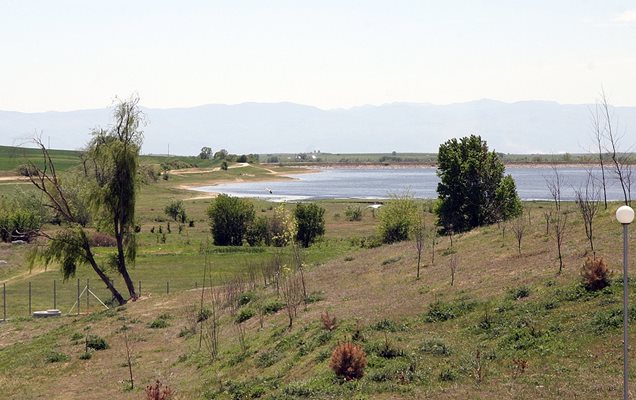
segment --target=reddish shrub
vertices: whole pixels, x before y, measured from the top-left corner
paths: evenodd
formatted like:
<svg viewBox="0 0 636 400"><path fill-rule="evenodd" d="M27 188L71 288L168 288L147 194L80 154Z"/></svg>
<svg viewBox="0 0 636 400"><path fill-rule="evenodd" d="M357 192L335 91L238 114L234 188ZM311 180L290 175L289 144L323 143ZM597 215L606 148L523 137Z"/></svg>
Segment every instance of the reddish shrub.
<svg viewBox="0 0 636 400"><path fill-rule="evenodd" d="M337 376L342 377L346 380L360 379L364 374L364 369L367 363L366 359L366 355L362 347L349 342L338 344L332 355L330 363L330 368L335 372Z"/></svg>
<svg viewBox="0 0 636 400"><path fill-rule="evenodd" d="M324 329L331 331L336 328L336 317L331 318L329 315L328 311L325 312L321 314L321 319Z"/></svg>
<svg viewBox="0 0 636 400"><path fill-rule="evenodd" d="M163 386L163 385L158 379L153 385L149 385L145 388L146 400L170 400L172 397L172 393L171 389L167 386Z"/></svg>
<svg viewBox="0 0 636 400"><path fill-rule="evenodd" d="M90 237L91 246L100 247L115 247L117 244L116 239L112 236L104 233L98 232L94 232Z"/></svg>
<svg viewBox="0 0 636 400"><path fill-rule="evenodd" d="M582 282L586 289L589 290L594 291L602 289L610 285L610 273L604 260L601 257L593 259L588 256L582 267L581 272Z"/></svg>

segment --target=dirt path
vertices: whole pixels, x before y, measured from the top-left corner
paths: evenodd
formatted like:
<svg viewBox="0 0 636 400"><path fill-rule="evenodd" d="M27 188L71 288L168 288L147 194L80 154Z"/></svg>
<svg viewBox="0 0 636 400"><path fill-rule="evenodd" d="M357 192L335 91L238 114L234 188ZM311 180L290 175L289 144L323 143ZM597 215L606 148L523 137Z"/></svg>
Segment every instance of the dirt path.
<svg viewBox="0 0 636 400"><path fill-rule="evenodd" d="M28 177L20 176L0 176L0 182L4 182L23 181L28 181L29 179Z"/></svg>

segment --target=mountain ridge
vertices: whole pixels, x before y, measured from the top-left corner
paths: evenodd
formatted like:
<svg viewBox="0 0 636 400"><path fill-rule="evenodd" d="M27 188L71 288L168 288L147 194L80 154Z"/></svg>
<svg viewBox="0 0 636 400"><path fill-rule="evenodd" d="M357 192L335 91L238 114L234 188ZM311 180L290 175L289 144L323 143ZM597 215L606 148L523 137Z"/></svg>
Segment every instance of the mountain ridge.
<svg viewBox="0 0 636 400"><path fill-rule="evenodd" d="M348 108L322 109L318 107L290 102L263 103L259 102L248 102L237 104L206 104L192 107L158 108L141 107L149 121L145 129L143 153L166 153L169 148L171 154L194 155L205 145L216 149L225 148L234 153L304 152L318 149L324 152L435 152L442 141L472 133L479 134L488 142L491 149L506 153L544 153L583 152L592 146L592 134L590 126L590 104L561 104L553 101L527 100L508 103L489 99L481 99L466 102L438 105L426 103L396 102L379 105L364 105ZM67 111L53 111L30 113L11 111L0 111L0 145L23 144L36 135L41 135L43 139L51 138L51 145L56 148L79 149L90 139L90 131L96 127L109 125L112 112L110 108ZM636 107L630 106L611 107L622 132L628 132L636 126Z"/></svg>

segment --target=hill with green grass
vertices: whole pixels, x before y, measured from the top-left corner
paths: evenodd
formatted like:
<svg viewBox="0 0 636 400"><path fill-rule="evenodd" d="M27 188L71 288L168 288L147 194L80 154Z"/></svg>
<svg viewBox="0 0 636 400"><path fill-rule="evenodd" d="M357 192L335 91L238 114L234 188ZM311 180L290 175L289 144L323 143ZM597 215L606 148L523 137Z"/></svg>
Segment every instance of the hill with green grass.
<svg viewBox="0 0 636 400"><path fill-rule="evenodd" d="M543 399L620 397L622 381L621 230L614 218L615 204L597 214L595 229L596 257L603 257L612 272L610 285L599 291L587 290L581 283L580 269L589 252L583 223L573 203L568 205L568 222L564 247L565 270L559 275L555 240L547 231L545 216L551 203L525 202L527 226L519 251L511 223L481 227L451 238L427 239L421 279L414 278L417 255L412 241L383 246L376 238L378 217L363 201L324 201L327 233L322 240L297 254L292 248L211 246L206 211L210 200L183 187L226 180L283 179L276 174L287 171L280 167L241 166L227 170L201 169L142 187L137 210L140 228L138 260L131 273L136 282L142 281L141 300L106 310L94 299L81 298L81 315L70 311L76 299L77 280L63 282L57 269L28 268L25 259L29 246L0 244L0 280L6 283L9 320L0 324L0 382L5 398L145 398L144 388L158 380L180 399L301 399L496 398ZM344 382L328 366L337 344L350 341L364 349L367 362L362 379ZM301 258L306 299L289 309L284 281L274 267L291 265ZM34 309L51 308L53 280L57 280L58 306L65 316L43 320L28 317L28 289L31 281ZM172 199L183 199L191 224L180 227L162 211ZM89 278L92 292L106 301L106 291L86 268L77 273L82 289ZM277 205L255 200L256 215L271 216ZM346 211L353 207L362 209L361 221L349 221ZM434 215L426 213L427 226L433 227ZM126 348L129 352L134 386L131 382ZM636 308L630 308L630 320L636 323ZM8 194L13 188L5 184L1 191Z"/></svg>

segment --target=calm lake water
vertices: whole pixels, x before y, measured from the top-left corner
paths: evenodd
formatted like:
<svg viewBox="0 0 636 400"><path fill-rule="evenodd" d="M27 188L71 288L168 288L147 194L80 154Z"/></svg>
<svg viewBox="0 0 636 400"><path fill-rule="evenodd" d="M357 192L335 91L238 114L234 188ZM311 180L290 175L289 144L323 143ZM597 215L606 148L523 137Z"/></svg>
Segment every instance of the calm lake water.
<svg viewBox="0 0 636 400"><path fill-rule="evenodd" d="M239 197L249 197L266 199L274 201L287 201L313 199L385 199L392 193L400 193L407 189L417 198L437 198L436 188L439 181L435 168L378 168L355 168L321 169L315 173L291 175L296 179L286 181L234 183L200 187L196 190L207 192L217 192ZM518 193L523 200L546 200L551 198L545 181L553 176L552 168L507 168L506 173L512 175L516 181ZM562 200L574 200L574 188L584 184L587 177L587 171L583 168L559 168L562 184ZM622 191L611 175L606 171L608 179L608 200L619 200L622 196Z"/></svg>

